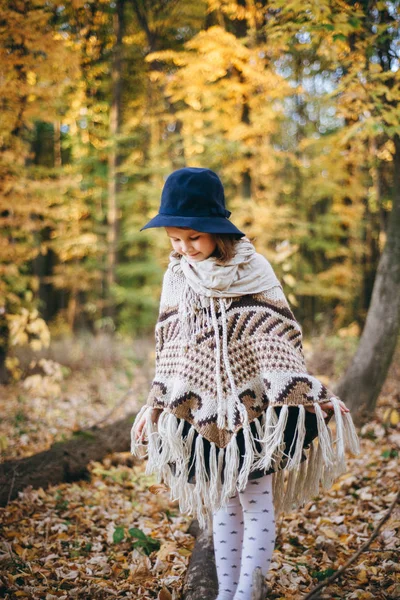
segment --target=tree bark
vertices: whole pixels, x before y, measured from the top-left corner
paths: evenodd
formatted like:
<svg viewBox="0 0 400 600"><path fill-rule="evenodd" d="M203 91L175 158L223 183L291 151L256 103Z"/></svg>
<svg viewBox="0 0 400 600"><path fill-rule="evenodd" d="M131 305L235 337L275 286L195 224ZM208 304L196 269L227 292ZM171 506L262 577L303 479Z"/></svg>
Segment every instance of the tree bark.
<svg viewBox="0 0 400 600"><path fill-rule="evenodd" d="M190 534L196 537L195 545L190 560L183 587L182 596L182 600L210 600L214 598L218 595L218 583L215 562L214 547L212 534L200 529L197 520L193 520L189 529Z"/></svg>
<svg viewBox="0 0 400 600"><path fill-rule="evenodd" d="M10 334L8 324L6 317L6 306L0 306L0 383L2 384L7 383L9 379L9 375L6 366L6 360L9 349L9 338Z"/></svg>
<svg viewBox="0 0 400 600"><path fill-rule="evenodd" d="M336 387L335 391L346 403L351 410L355 423L360 425L366 422L374 412L379 394L386 378L395 350L400 327L400 136L396 135L394 139L395 151L393 159L393 204L388 223L386 243L379 262L374 284L371 301L365 324L357 351L348 369Z"/></svg>
<svg viewBox="0 0 400 600"><path fill-rule="evenodd" d="M263 575L260 567L256 567L253 572L252 579L253 585L252 596L252 600L265 600L267 592L268 592L268 588L265 582L265 579Z"/></svg>
<svg viewBox="0 0 400 600"><path fill-rule="evenodd" d="M89 474L87 468L89 461L99 461L107 454L113 452L127 452L130 448L130 432L136 413L132 413L127 416L103 428L96 426L75 433L72 438L65 442L57 442L48 450L32 456L17 460L8 461L0 465L0 506L4 506L11 500L17 497L18 493L28 486L35 488L66 482L67 483L81 479L87 479Z"/></svg>

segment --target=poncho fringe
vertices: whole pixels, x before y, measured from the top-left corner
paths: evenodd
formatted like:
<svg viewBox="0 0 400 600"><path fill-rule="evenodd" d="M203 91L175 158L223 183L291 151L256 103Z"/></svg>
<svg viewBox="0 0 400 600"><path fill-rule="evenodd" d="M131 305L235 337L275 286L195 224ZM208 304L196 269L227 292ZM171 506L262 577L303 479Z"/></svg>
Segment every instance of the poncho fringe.
<svg viewBox="0 0 400 600"><path fill-rule="evenodd" d="M261 453L255 451L249 423L244 429L245 449L245 460L239 475L239 453L235 433L226 447L219 450L217 463L215 442L211 442L210 461L210 476L205 470L201 435L197 437L195 449L196 484L188 483L188 472L195 427L191 427L185 440L181 436L184 420L165 410L159 415L158 423L152 423L150 406L145 405L139 411L136 422L145 414L145 433L148 443L135 442L135 426L131 433L131 453L139 458L148 457L145 474L156 474L157 483L164 482L170 489L170 499L178 502L181 513L194 515L203 529L212 527L212 513L225 505L229 497L245 488L250 472L258 468L268 468L274 463L279 464L283 457L282 444L282 432L287 418L288 406L284 404L278 419L274 407L270 406L260 420L261 426L260 438L263 448ZM304 426L304 406L300 407L295 439L295 450L283 469L273 473L274 508L277 514L291 511L318 495L321 486L328 490L336 478L346 471L345 449L356 455L360 452L358 438L350 413L341 414L337 397L331 397L334 408L336 425L336 437L334 441L330 428L326 425L319 403L314 403L318 426L318 439L311 442L309 450L303 449L305 431ZM176 474L171 473L170 462L176 463ZM222 483L222 468L224 453L226 466ZM303 452L308 452L307 459L301 460Z"/></svg>

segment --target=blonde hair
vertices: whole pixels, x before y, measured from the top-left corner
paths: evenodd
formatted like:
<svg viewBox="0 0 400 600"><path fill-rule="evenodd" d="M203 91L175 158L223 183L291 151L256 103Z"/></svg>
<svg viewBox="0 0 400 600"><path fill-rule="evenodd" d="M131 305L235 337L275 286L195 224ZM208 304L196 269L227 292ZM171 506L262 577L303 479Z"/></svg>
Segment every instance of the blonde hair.
<svg viewBox="0 0 400 600"><path fill-rule="evenodd" d="M225 234L210 234L213 238L216 243L216 247L212 255L213 257L217 258L218 263L224 264L230 261L234 257L235 253L235 249L237 241L243 237L241 235L229 233ZM172 251L172 256L175 258L180 258L181 255L177 251ZM185 227L179 227L182 229L189 229L191 228Z"/></svg>

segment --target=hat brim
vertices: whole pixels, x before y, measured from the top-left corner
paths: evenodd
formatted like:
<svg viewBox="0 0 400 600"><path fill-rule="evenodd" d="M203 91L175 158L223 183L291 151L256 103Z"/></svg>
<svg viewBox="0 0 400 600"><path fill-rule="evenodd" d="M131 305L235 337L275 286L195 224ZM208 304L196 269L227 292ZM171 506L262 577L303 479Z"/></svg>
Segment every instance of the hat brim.
<svg viewBox="0 0 400 600"><path fill-rule="evenodd" d="M142 231L150 228L165 227L187 227L205 233L224 234L234 234L242 237L246 235L241 231L230 221L224 217L205 217L183 216L179 216L162 214L158 214L139 230Z"/></svg>

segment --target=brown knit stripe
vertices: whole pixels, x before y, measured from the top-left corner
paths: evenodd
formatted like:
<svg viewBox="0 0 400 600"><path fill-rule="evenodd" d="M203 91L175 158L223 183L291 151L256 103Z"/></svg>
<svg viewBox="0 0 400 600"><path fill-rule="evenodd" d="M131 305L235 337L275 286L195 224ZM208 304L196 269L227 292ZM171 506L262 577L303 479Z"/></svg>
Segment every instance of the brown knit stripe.
<svg viewBox="0 0 400 600"><path fill-rule="evenodd" d="M171 341L178 338L179 336L180 325L178 319L173 320L169 325L168 340Z"/></svg>
<svg viewBox="0 0 400 600"><path fill-rule="evenodd" d="M215 346L214 338L215 334L213 330L211 328L210 330L203 334L198 335L196 339L196 343L200 345L206 341L210 340L213 342L212 346Z"/></svg>
<svg viewBox="0 0 400 600"><path fill-rule="evenodd" d="M229 315L228 320L227 331L227 335L228 345L234 339L235 331L239 321L242 313L238 311L236 311L233 315Z"/></svg>
<svg viewBox="0 0 400 600"><path fill-rule="evenodd" d="M266 317L264 314L256 313L255 316L249 324L248 331L247 330L248 335L252 336L256 333L257 329L261 328L266 322Z"/></svg>
<svg viewBox="0 0 400 600"><path fill-rule="evenodd" d="M287 402L288 398L291 397L296 398L299 393L300 395L300 399L302 398L306 399L307 393L311 391L311 384L308 378L304 376L294 376L291 380L281 391L277 398L277 402Z"/></svg>
<svg viewBox="0 0 400 600"><path fill-rule="evenodd" d="M166 320L173 316L178 314L178 306L173 306L165 309L161 312L158 318L158 323L164 322Z"/></svg>
<svg viewBox="0 0 400 600"><path fill-rule="evenodd" d="M295 318L293 313L289 307L281 302L282 301L277 301L273 303L270 301L262 300L262 295L253 294L241 297L233 301L228 311L232 311L238 308L242 308L250 306L255 308L258 307L265 309L269 309L276 313L277 313L286 318L295 321Z"/></svg>
<svg viewBox="0 0 400 600"><path fill-rule="evenodd" d="M188 392L178 397L172 402L169 405L170 408L173 409L187 402L190 402L190 405L198 409L202 408L203 402L201 396L192 392Z"/></svg>
<svg viewBox="0 0 400 600"><path fill-rule="evenodd" d="M232 341L240 341L252 316L257 313L254 312L256 311L249 311L251 312L242 313L240 318L238 321L235 332L232 336ZM228 331L230 325L228 321Z"/></svg>
<svg viewBox="0 0 400 600"><path fill-rule="evenodd" d="M330 394L328 394L328 391L326 387L324 386L323 385L318 395L317 400L324 400L329 398Z"/></svg>
<svg viewBox="0 0 400 600"><path fill-rule="evenodd" d="M279 331L275 332L281 337L283 337L288 331L292 330L292 325L286 325L284 328Z"/></svg>
<svg viewBox="0 0 400 600"><path fill-rule="evenodd" d="M297 330L292 330L292 331L287 337L289 341L293 341L297 338L302 336L302 335L301 331Z"/></svg>
<svg viewBox="0 0 400 600"><path fill-rule="evenodd" d="M270 334L273 330L281 325L281 321L275 318L271 318L267 320L266 326L263 330L263 333L266 335Z"/></svg>

